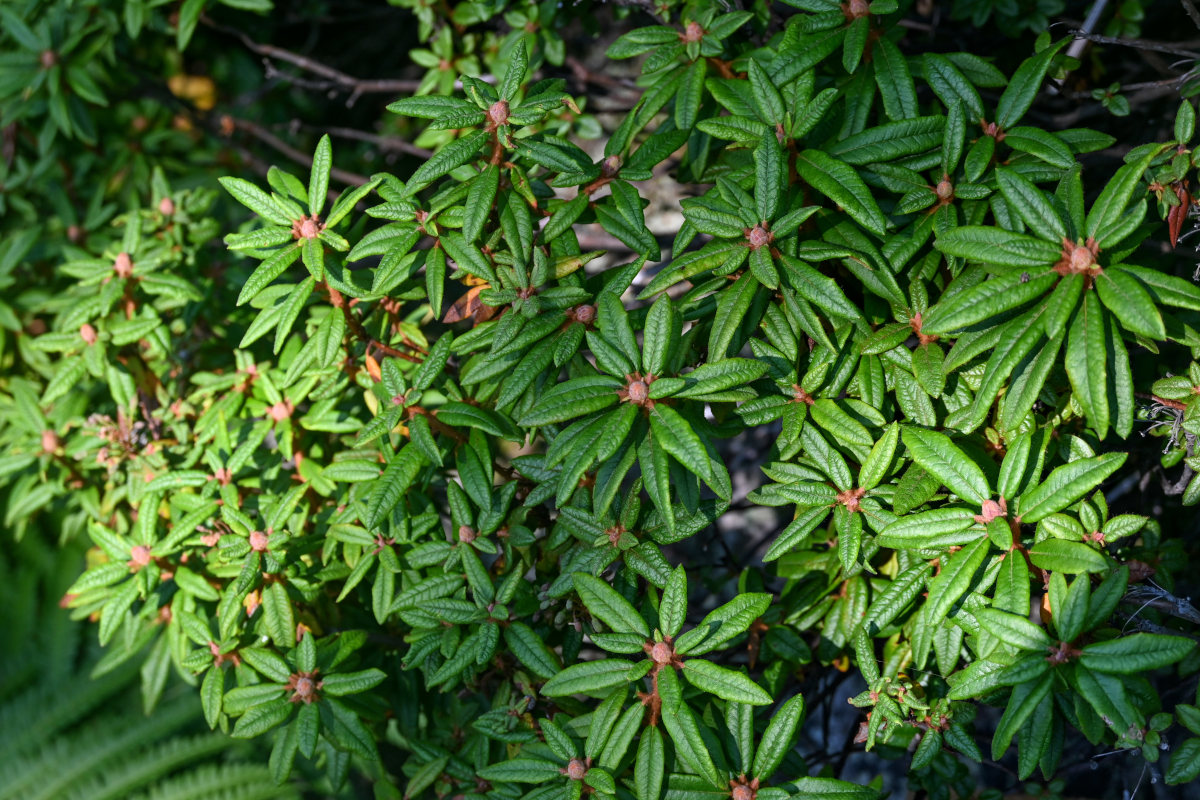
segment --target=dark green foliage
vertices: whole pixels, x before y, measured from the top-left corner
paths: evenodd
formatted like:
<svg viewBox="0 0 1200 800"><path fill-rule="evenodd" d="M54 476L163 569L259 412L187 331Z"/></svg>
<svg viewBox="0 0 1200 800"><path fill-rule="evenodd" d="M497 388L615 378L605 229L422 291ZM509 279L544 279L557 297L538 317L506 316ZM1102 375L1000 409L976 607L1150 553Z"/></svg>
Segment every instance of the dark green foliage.
<svg viewBox="0 0 1200 800"><path fill-rule="evenodd" d="M962 760L1010 759L1018 778L1055 777L1069 745L1126 750L1153 766L1171 741L1166 781L1188 782L1200 769L1196 692L1198 612L1180 597L1195 531L1172 522L1200 498L1198 477L1147 517L1125 495L1156 466L1136 436L1156 414L1172 414L1164 466L1197 470L1200 288L1144 244L1174 240L1186 215L1196 112L1185 100L1168 141L1128 142L1120 165L1087 158L1116 141L1100 131L1039 125L1043 86L1075 65L1047 35L1023 58L991 60L966 52L921 52L904 38L908 4L798 0L740 10L707 0L614 11L608 63L640 59L634 99L590 150L583 136L601 133L586 96L566 78L564 36L589 7L398 4L424 46L409 53L424 74L388 107L384 130L408 132L429 155L370 177L343 172L333 123L305 169L222 170L229 212L206 174L173 177L170 158L142 153L128 166L73 152L69 141L104 147L106 88L119 89L130 42L167 34L192 45L205 3L188 0L169 18L159 3L22 4L26 19L5 26L22 51L6 69L0 108L23 135L15 172L64 171L75 157L105 188L42 226L33 194L13 195L18 217L0 248L0 277L20 291L0 299L6 349L0 413L7 523L20 536L31 521L55 520L64 540L93 546L66 599L78 617L95 617L109 677L142 665L144 707L158 704L173 670L200 698L164 700L154 726L200 713L215 734L162 745L152 763L107 779L114 795L241 738L270 737L273 779L316 767L337 788L362 769L383 798L876 798L882 784L859 785L796 746L820 676L853 667L866 688L848 700L866 713L854 739L890 758L907 753L910 780L937 798L974 790ZM960 3L960 15L1041 30L1046 21L1011 5ZM679 224L663 238L647 190L671 173ZM191 76L170 89L203 111L216 87ZM106 736L78 740L107 754L133 746L110 719ZM732 457L762 431L750 488ZM61 781L94 797L87 752ZM163 790L184 792L225 778L200 769ZM80 708L105 703L105 684L75 683ZM192 124L259 131L257 123L194 115ZM51 265L50 289L29 286L25 264ZM752 548L747 510L777 524ZM327 68L321 74L346 89L355 79ZM226 1L234 9L266 12L268 3ZM139 116L170 147L167 125Z"/></svg>

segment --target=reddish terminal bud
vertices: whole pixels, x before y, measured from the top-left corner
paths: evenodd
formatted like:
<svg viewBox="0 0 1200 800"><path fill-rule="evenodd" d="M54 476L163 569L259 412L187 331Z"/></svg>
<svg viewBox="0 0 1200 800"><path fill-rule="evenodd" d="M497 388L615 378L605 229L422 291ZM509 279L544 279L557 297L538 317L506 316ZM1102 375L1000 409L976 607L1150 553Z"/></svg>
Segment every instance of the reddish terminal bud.
<svg viewBox="0 0 1200 800"><path fill-rule="evenodd" d="M578 758L572 758L568 763L565 773L570 779L578 781L583 780L587 773L588 769L584 761Z"/></svg>
<svg viewBox="0 0 1200 800"><path fill-rule="evenodd" d="M114 271L119 278L126 279L132 277L133 267L133 263L129 254L125 252L119 253L114 262Z"/></svg>
<svg viewBox="0 0 1200 800"><path fill-rule="evenodd" d="M868 16L870 12L868 0L850 0L842 5L842 11L845 18L852 21L859 18Z"/></svg>
<svg viewBox="0 0 1200 800"><path fill-rule="evenodd" d="M136 571L148 565L152 561L150 548L143 545L137 545L131 548L129 565L132 570Z"/></svg>
<svg viewBox="0 0 1200 800"><path fill-rule="evenodd" d="M458 528L458 537L461 542L465 543L469 543L475 540L477 534L470 526L463 525Z"/></svg>
<svg viewBox="0 0 1200 800"><path fill-rule="evenodd" d="M680 37L682 42L686 43L695 43L700 42L705 34L705 30L695 21L689 21L686 26L684 32Z"/></svg>
<svg viewBox="0 0 1200 800"><path fill-rule="evenodd" d="M42 68L48 70L58 64L58 55L52 50L47 49L41 52L39 56L39 60Z"/></svg>
<svg viewBox="0 0 1200 800"><path fill-rule="evenodd" d="M981 513L978 518L983 524L990 523L993 519L1002 518L1006 516L1006 505L1002 498L1000 502L990 499L985 500L982 504L981 509Z"/></svg>
<svg viewBox="0 0 1200 800"><path fill-rule="evenodd" d="M767 228L765 223L761 223L746 231L745 235L751 250L757 250L770 244L774 238Z"/></svg>
<svg viewBox="0 0 1200 800"><path fill-rule="evenodd" d="M317 215L310 217L305 215L292 222L292 234L294 239L317 239L324 227Z"/></svg>
<svg viewBox="0 0 1200 800"><path fill-rule="evenodd" d="M170 216L174 215L176 209L173 200L169 197L163 197L158 204L158 211L165 216Z"/></svg>
<svg viewBox="0 0 1200 800"><path fill-rule="evenodd" d="M756 792L746 784L738 784L732 788L731 795L732 800L755 800Z"/></svg>
<svg viewBox="0 0 1200 800"><path fill-rule="evenodd" d="M954 195L954 187L948 176L943 176L935 188L935 192L939 200L946 201L953 199Z"/></svg>
<svg viewBox="0 0 1200 800"><path fill-rule="evenodd" d="M59 447L60 441L55 431L51 429L41 431L41 443L44 454L53 454Z"/></svg>
<svg viewBox="0 0 1200 800"><path fill-rule="evenodd" d="M79 332L82 339L88 346L95 344L98 338L97 330L91 325L85 322L80 328Z"/></svg>
<svg viewBox="0 0 1200 800"><path fill-rule="evenodd" d="M504 100L499 100L490 107L487 112L488 122L486 128L493 131L499 127L508 123L509 113L509 104Z"/></svg>
<svg viewBox="0 0 1200 800"><path fill-rule="evenodd" d="M309 672L300 671L291 675L285 687L294 691L288 701L295 703L299 701L309 705L319 699L318 692L323 683L317 680L317 669Z"/></svg>
<svg viewBox="0 0 1200 800"><path fill-rule="evenodd" d="M643 381L633 381L629 386L629 402L639 406L646 402L646 398L650 396L650 390Z"/></svg>
<svg viewBox="0 0 1200 800"><path fill-rule="evenodd" d="M666 642L657 642L652 647L650 653L650 657L656 664L663 665L671 663L675 656L675 654L672 646Z"/></svg>
<svg viewBox="0 0 1200 800"><path fill-rule="evenodd" d="M251 532L249 536L249 542L252 550L259 552L265 552L268 548L268 542L269 536L265 533L257 530Z"/></svg>
<svg viewBox="0 0 1200 800"><path fill-rule="evenodd" d="M293 407L288 401L281 401L269 407L267 412L271 419L277 422L281 422L291 417Z"/></svg>

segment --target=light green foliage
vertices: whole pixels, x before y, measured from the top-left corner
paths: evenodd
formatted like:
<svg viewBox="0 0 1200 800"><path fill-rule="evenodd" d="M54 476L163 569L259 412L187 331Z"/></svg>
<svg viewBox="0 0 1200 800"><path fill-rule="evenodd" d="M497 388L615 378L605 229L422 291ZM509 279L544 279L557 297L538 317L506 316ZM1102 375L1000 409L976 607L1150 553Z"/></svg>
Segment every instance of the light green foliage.
<svg viewBox="0 0 1200 800"><path fill-rule="evenodd" d="M578 141L593 123L557 72L569 10L514 3L498 36L479 32L491 8L465 2L451 12L457 40L432 5L410 2L425 46L410 55L427 73L388 112L435 152L414 166L339 185L339 148L322 135L306 175L281 168L220 179L240 216L217 249L212 188L173 189L158 170L130 210L96 212L91 239L61 248L62 295L0 301L0 324L36 312L49 330L15 339L0 402L7 523L18 531L55 508L66 538L90 538L89 563L67 594L77 616L93 616L111 669L149 650L146 704L154 705L172 668L196 688L207 725L237 738L272 737L271 773L282 783L298 764L315 764L339 785L353 763L379 779L379 797L618 798L876 798L880 793L807 765L795 748L807 707L798 675L854 666L869 687L850 701L868 712L857 740L895 757L912 743L910 775L926 785L964 759L1015 757L1018 776L1055 775L1068 731L1156 762L1169 724L1200 734L1194 705L1165 708L1149 676L1196 673L1195 616L1141 625L1131 590L1155 564L1165 605L1181 561L1165 522L1110 509L1105 492L1145 467L1131 440L1140 417L1175 412L1166 465L1196 462L1200 290L1137 245L1167 237L1190 171L1195 111L1185 102L1172 141L1136 145L1112 173L1082 172L1079 157L1114 144L1102 132L1038 128L1032 110L1067 41L1047 41L1007 73L971 53L908 54L898 4L792 0L781 16L706 1L655 5L656 20L630 16L607 57L641 60L636 100L594 158ZM780 509L781 523L740 568L691 560L749 506ZM672 242L652 233L644 188L669 168L688 191ZM759 481L744 499L727 463L733 436L769 428ZM89 140L73 109L89 92L77 86L64 113L50 89L47 135ZM1200 770L1198 738L1172 753L1166 780L1183 783ZM34 239L14 235L0 245L0 274L11 279ZM183 42L206 3L187 0L174 33ZM974 724L979 703L1004 709L993 731ZM201 277L211 261L232 262L231 281ZM11 33L31 48L52 23ZM584 246L597 231L616 244L609 252ZM1200 501L1200 479L1191 480L1182 501ZM982 22L991 6L960 4ZM0 94L20 115L40 113Z"/></svg>

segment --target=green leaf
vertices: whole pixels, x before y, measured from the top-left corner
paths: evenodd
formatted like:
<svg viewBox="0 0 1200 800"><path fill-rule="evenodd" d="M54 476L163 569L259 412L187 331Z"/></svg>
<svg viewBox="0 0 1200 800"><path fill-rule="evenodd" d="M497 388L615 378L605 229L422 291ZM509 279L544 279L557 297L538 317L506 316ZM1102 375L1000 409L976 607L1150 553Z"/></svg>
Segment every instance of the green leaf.
<svg viewBox="0 0 1200 800"><path fill-rule="evenodd" d="M575 572L573 576L574 585L589 613L602 621L614 632L632 632L649 639L650 631L645 621L632 605L606 582L585 573Z"/></svg>
<svg viewBox="0 0 1200 800"><path fill-rule="evenodd" d="M1024 61L1012 76L1007 87L997 103L996 123L1003 129L1008 129L1021 119L1032 104L1038 93L1046 73L1055 54L1071 39L1065 38L1055 44L1047 47L1034 56Z"/></svg>
<svg viewBox="0 0 1200 800"><path fill-rule="evenodd" d="M984 116L983 104L975 88L956 66L943 56L926 52L923 56L923 69L925 78L934 92L947 108L960 104L967 112L967 119L978 120Z"/></svg>
<svg viewBox="0 0 1200 800"><path fill-rule="evenodd" d="M1047 672L1036 681L1018 684L1014 687L1005 711L997 725L993 738L991 751L993 759L998 761L1004 754L1016 733L1049 693L1053 682L1053 673Z"/></svg>
<svg viewBox="0 0 1200 800"><path fill-rule="evenodd" d="M499 98L505 101L513 101L527 77L529 57L529 42L527 37L522 36L511 50L509 63L499 90Z"/></svg>
<svg viewBox="0 0 1200 800"><path fill-rule="evenodd" d="M796 164L799 174L810 186L830 198L864 228L882 238L889 224L866 185L853 168L844 162L834 158L819 150L802 151L796 158Z"/></svg>
<svg viewBox="0 0 1200 800"><path fill-rule="evenodd" d="M222 177L218 179L222 186L240 203L269 221L281 225L290 226L293 220L282 210L270 196L253 184L243 179L232 177Z"/></svg>
<svg viewBox="0 0 1200 800"><path fill-rule="evenodd" d="M1052 269L1032 276L1027 273L1012 272L986 281L942 300L930 310L922 321L921 332L932 334L943 334L969 327L1018 308L1042 296L1054 286L1060 277Z"/></svg>
<svg viewBox="0 0 1200 800"><path fill-rule="evenodd" d="M817 777L802 777L790 783L790 787L795 791L794 797L818 800L879 800L881 792L877 789L831 778Z"/></svg>
<svg viewBox="0 0 1200 800"><path fill-rule="evenodd" d="M522 783L541 783L561 777L562 773L558 764L545 760L526 757L519 757L484 767L478 771L479 778L489 781L502 781Z"/></svg>
<svg viewBox="0 0 1200 800"><path fill-rule="evenodd" d="M1064 221L1042 191L1020 173L1006 167L997 167L995 172L998 185L1010 209L1014 210L1026 225L1041 237L1051 241L1058 241L1066 237L1068 232Z"/></svg>
<svg viewBox="0 0 1200 800"><path fill-rule="evenodd" d="M875 442L867 458L862 464L859 472L858 487L867 490L874 489L884 478L891 467L897 445L899 441L900 429L899 423L893 422L885 430L879 440Z"/></svg>
<svg viewBox="0 0 1200 800"><path fill-rule="evenodd" d="M913 657L917 668L924 668L932 640L934 627L940 625L954 605L970 588L975 573L982 564L990 548L990 541L984 536L977 541L967 545L950 557L942 556L942 571L930 580L927 599L922 611L922 623L913 639Z"/></svg>
<svg viewBox="0 0 1200 800"><path fill-rule="evenodd" d="M1187 657L1197 646L1193 640L1184 637L1150 633L1135 633L1130 635L1107 641L1088 644L1083 649L1079 661L1084 667L1098 672L1122 674L1137 674L1172 665Z"/></svg>
<svg viewBox="0 0 1200 800"><path fill-rule="evenodd" d="M702 735L695 717L686 703L670 703L664 698L662 713L662 721L667 729L675 746L677 756L714 786L720 786L722 782L709 751L709 747ZM661 673L674 676L674 672Z"/></svg>
<svg viewBox="0 0 1200 800"><path fill-rule="evenodd" d="M558 697L576 694L598 694L606 690L629 683L630 662L619 659L603 659L574 665L559 672L542 687L541 694L548 697Z"/></svg>
<svg viewBox="0 0 1200 800"><path fill-rule="evenodd" d="M643 334L642 361L643 373L662 376L675 353L681 334L681 318L675 309L670 297L664 294L652 305L647 315Z"/></svg>
<svg viewBox="0 0 1200 800"><path fill-rule="evenodd" d="M681 130L689 130L694 127L698 118L704 90L704 82L707 70L707 61L702 58L691 63L684 73L675 97L675 112L674 116L676 127Z"/></svg>
<svg viewBox="0 0 1200 800"><path fill-rule="evenodd" d="M665 773L665 749L661 734L657 726L649 726L642 730L634 766L634 787L637 800L659 800Z"/></svg>
<svg viewBox="0 0 1200 800"><path fill-rule="evenodd" d="M1175 785L1190 784L1200 776L1200 738L1188 738L1170 756L1169 765L1165 774L1165 782L1169 785Z"/></svg>
<svg viewBox="0 0 1200 800"><path fill-rule="evenodd" d="M974 513L971 509L949 508L939 508L900 517L885 528L876 538L880 546L898 549L927 549L960 546L983 537L982 531L975 527Z"/></svg>
<svg viewBox="0 0 1200 800"><path fill-rule="evenodd" d="M781 145L775 135L768 133L762 139L754 151L756 183L754 190L758 220L762 222L773 220L778 212L787 187L787 178L786 174L787 160Z"/></svg>
<svg viewBox="0 0 1200 800"><path fill-rule="evenodd" d="M289 245L274 252L256 268L244 285L238 297L237 305L242 305L252 300L276 278L289 268L300 256L301 248L297 245Z"/></svg>
<svg viewBox="0 0 1200 800"><path fill-rule="evenodd" d="M757 112L761 120L771 126L781 125L785 120L786 108L782 97L766 71L756 59L749 59L748 64L747 75Z"/></svg>
<svg viewBox="0 0 1200 800"><path fill-rule="evenodd" d="M487 140L488 134L481 130L475 130L465 136L450 143L421 165L411 176L405 188L405 196L411 196L431 183L447 174L454 169L473 160Z"/></svg>
<svg viewBox="0 0 1200 800"><path fill-rule="evenodd" d="M1102 439L1106 436L1109 425L1108 382L1108 361L1104 314L1096 292L1084 292L1084 303L1077 310L1069 329L1066 354L1064 363L1075 397L1091 425L1096 429L1098 437Z"/></svg>
<svg viewBox="0 0 1200 800"><path fill-rule="evenodd" d="M1034 565L1042 569L1071 574L1090 572L1106 572L1110 567L1110 563L1103 555L1085 543L1050 537L1032 546L1029 551L1029 558Z"/></svg>
<svg viewBox="0 0 1200 800"><path fill-rule="evenodd" d="M370 529L378 527L397 504L415 480L425 464L424 457L416 446L410 442L403 447L389 462L383 473L374 485L367 502L367 513L364 521Z"/></svg>
<svg viewBox="0 0 1200 800"><path fill-rule="evenodd" d="M1020 497L1019 513L1023 522L1035 522L1074 503L1096 487L1123 465L1127 453L1110 453L1095 457L1080 459L1058 467L1038 486Z"/></svg>
<svg viewBox="0 0 1200 800"><path fill-rule="evenodd" d="M873 52L874 71L885 113L890 119L897 120L910 119L918 115L918 102L914 83L905 58L896 45L886 36L881 36L876 40Z"/></svg>
<svg viewBox="0 0 1200 800"><path fill-rule="evenodd" d="M331 144L329 135L325 134L321 138L317 146L312 163L308 191L309 214L315 218L320 212L326 202L330 172L332 167L332 155Z"/></svg>
<svg viewBox="0 0 1200 800"><path fill-rule="evenodd" d="M278 726L286 720L295 706L282 698L253 706L237 720L230 734L233 738L252 738L262 734Z"/></svg>
<svg viewBox="0 0 1200 800"><path fill-rule="evenodd" d="M713 650L744 632L760 617L765 613L771 601L771 594L747 592L740 595L709 613L696 628L683 634L676 642L676 652L680 655L702 655Z"/></svg>
<svg viewBox="0 0 1200 800"><path fill-rule="evenodd" d="M701 659L688 659L684 661L683 674L692 685L699 689L729 701L745 703L752 705L767 705L774 702L770 695L745 674L712 663Z"/></svg>
<svg viewBox="0 0 1200 800"><path fill-rule="evenodd" d="M326 230L322 234L330 233L329 229L335 226L350 213L361 200L382 183L382 178L374 178L365 184L350 189L339 195L325 221Z"/></svg>
<svg viewBox="0 0 1200 800"><path fill-rule="evenodd" d="M903 428L903 440L914 460L958 496L979 506L991 496L990 488L982 469L944 434L910 426Z"/></svg>
<svg viewBox="0 0 1200 800"><path fill-rule="evenodd" d="M673 570L661 597L659 608L659 627L665 636L673 637L677 636L686 618L687 602L687 579L685 569L680 565Z"/></svg>
<svg viewBox="0 0 1200 800"><path fill-rule="evenodd" d="M1057 262L1061 255L1061 246L1032 236L985 226L961 226L945 232L935 242L935 247L948 255L961 257L987 264L1012 267L1045 267Z"/></svg>
<svg viewBox="0 0 1200 800"><path fill-rule="evenodd" d="M1135 192L1139 188L1141 178L1158 152L1156 148L1151 150L1138 160L1120 167L1106 185L1088 213L1085 224L1086 237L1100 239L1108 229L1117 226Z"/></svg>
<svg viewBox="0 0 1200 800"><path fill-rule="evenodd" d="M867 129L839 141L828 149L829 154L851 165L862 165L893 161L902 157L925 152L942 145L945 118L940 116L912 118L888 123Z"/></svg>
<svg viewBox="0 0 1200 800"><path fill-rule="evenodd" d="M800 721L804 714L805 707L802 696L796 695L787 701L778 709L761 737L753 764L752 775L764 782L768 781L778 768L783 759L792 748Z"/></svg>
<svg viewBox="0 0 1200 800"><path fill-rule="evenodd" d="M1126 329L1149 339L1161 340L1166 338L1166 332L1160 312L1148 292L1131 276L1118 270L1106 270L1095 276L1094 284L1104 305L1112 312Z"/></svg>
<svg viewBox="0 0 1200 800"><path fill-rule="evenodd" d="M1015 646L1023 650L1047 650L1053 646L1054 642L1045 631L1027 618L993 608L982 608L974 612L976 618L984 629L996 636L1003 643Z"/></svg>
<svg viewBox="0 0 1200 800"><path fill-rule="evenodd" d="M514 656L539 678L549 679L559 672L560 668L557 656L547 647L543 639L537 635L528 625L518 621L512 621L504 630L504 639Z"/></svg>
<svg viewBox="0 0 1200 800"><path fill-rule="evenodd" d="M623 384L620 380L607 376L591 376L572 379L557 385L545 392L534 407L519 418L518 423L521 427L529 428L567 421L605 408L618 402L617 389Z"/></svg>
<svg viewBox="0 0 1200 800"><path fill-rule="evenodd" d="M499 183L499 166L490 165L478 177L472 180L472 190L468 196L466 203L462 230L464 237L469 244L474 243L479 236L495 201Z"/></svg>
<svg viewBox="0 0 1200 800"><path fill-rule="evenodd" d="M321 691L332 696L341 696L361 693L369 690L383 682L387 676L382 670L374 668L351 673L336 673L322 677Z"/></svg>

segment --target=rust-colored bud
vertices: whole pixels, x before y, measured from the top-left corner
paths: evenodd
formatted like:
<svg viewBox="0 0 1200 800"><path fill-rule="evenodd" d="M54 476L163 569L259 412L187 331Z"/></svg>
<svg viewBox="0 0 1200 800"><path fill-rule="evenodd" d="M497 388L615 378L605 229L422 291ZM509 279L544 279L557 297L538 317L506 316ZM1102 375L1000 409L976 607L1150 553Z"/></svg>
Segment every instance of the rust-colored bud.
<svg viewBox="0 0 1200 800"><path fill-rule="evenodd" d="M126 279L132 277L133 267L133 263L129 254L125 252L119 253L114 261L114 271L119 278Z"/></svg>
<svg viewBox="0 0 1200 800"><path fill-rule="evenodd" d="M149 547L142 545L137 545L131 548L129 566L135 571L147 566L151 561L151 551Z"/></svg>

